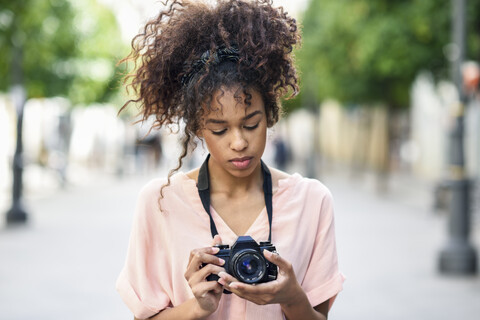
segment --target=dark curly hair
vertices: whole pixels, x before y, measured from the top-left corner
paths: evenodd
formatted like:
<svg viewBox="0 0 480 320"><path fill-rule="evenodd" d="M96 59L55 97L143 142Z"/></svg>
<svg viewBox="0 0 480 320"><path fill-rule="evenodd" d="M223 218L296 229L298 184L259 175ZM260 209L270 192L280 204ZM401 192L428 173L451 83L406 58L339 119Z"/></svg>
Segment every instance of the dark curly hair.
<svg viewBox="0 0 480 320"><path fill-rule="evenodd" d="M183 158L187 155L189 146L195 147L193 139L201 128L201 120L206 106L207 112L213 95L217 90L239 87L243 89L246 104L249 104L249 89L255 89L262 95L268 124L269 128L277 122L281 113L280 97L290 98L298 94L298 82L292 54L293 47L301 42L295 19L289 17L283 8L273 8L271 0L219 0L206 2L181 0L167 1L163 4L167 7L155 18L146 23L143 31L132 39L132 51L122 62L134 61L134 71L125 78L127 89L133 88L136 98L126 102L121 111L131 103L138 103L143 121L152 116L156 117L153 128L184 122L183 151L179 159L178 166L170 172L169 177L181 167ZM214 57L221 47L236 51L236 59L225 59L219 63L209 63L208 57ZM198 61L207 57L202 68L198 68Z"/></svg>

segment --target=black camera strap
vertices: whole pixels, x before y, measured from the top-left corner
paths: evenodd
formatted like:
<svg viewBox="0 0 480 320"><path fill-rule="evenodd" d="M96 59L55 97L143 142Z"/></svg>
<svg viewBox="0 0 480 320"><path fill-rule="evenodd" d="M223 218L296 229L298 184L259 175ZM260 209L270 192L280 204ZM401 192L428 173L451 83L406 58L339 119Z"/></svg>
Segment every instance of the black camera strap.
<svg viewBox="0 0 480 320"><path fill-rule="evenodd" d="M209 184L210 184L208 168L208 161L210 157L210 153L200 168L198 176L198 182L197 186L200 197L204 208L208 214L210 219L210 226L212 237L218 234L213 218L210 212L210 191ZM262 160L261 164L263 179L263 187L265 202L269 223L269 232L268 241L271 241L272 217L272 181L271 174L268 168Z"/></svg>

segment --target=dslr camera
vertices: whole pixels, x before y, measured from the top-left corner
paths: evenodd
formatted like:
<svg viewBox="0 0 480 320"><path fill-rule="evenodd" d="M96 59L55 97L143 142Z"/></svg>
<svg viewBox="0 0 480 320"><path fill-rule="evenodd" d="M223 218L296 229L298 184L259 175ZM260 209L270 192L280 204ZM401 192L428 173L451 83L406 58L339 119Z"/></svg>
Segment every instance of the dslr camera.
<svg viewBox="0 0 480 320"><path fill-rule="evenodd" d="M225 262L224 267L227 273L244 283L253 284L262 283L272 281L277 278L277 266L264 258L263 253L264 249L272 252L276 252L276 248L268 241L258 243L249 236L240 236L230 249L228 245L215 245L221 250L215 256L222 258ZM206 279L209 281L216 281L220 278L215 274L210 274Z"/></svg>

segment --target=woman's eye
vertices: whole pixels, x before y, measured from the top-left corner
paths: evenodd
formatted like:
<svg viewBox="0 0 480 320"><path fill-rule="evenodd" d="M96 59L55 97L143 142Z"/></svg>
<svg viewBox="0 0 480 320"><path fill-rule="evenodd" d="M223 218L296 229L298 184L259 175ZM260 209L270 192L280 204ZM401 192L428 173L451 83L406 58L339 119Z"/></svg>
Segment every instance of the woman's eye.
<svg viewBox="0 0 480 320"><path fill-rule="evenodd" d="M259 123L256 124L252 126L244 126L244 128L248 130L252 130L256 129L259 125Z"/></svg>
<svg viewBox="0 0 480 320"><path fill-rule="evenodd" d="M221 135L225 133L226 131L226 129L224 129L222 130L216 131L212 130L212 132L211 130L212 134L217 135Z"/></svg>

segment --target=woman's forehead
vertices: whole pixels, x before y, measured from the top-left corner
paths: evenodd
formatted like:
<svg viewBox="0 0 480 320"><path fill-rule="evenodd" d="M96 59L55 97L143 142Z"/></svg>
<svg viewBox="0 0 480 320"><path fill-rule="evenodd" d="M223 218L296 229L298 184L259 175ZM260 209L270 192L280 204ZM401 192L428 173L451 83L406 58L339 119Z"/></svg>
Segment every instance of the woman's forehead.
<svg viewBox="0 0 480 320"><path fill-rule="evenodd" d="M239 117L243 118L249 114L255 112L259 111L264 112L264 108L263 101L258 93L252 95L248 97L244 95L239 99L230 92L226 92L222 95L218 96L212 100L210 107L206 111L206 118L216 118L235 117Z"/></svg>

